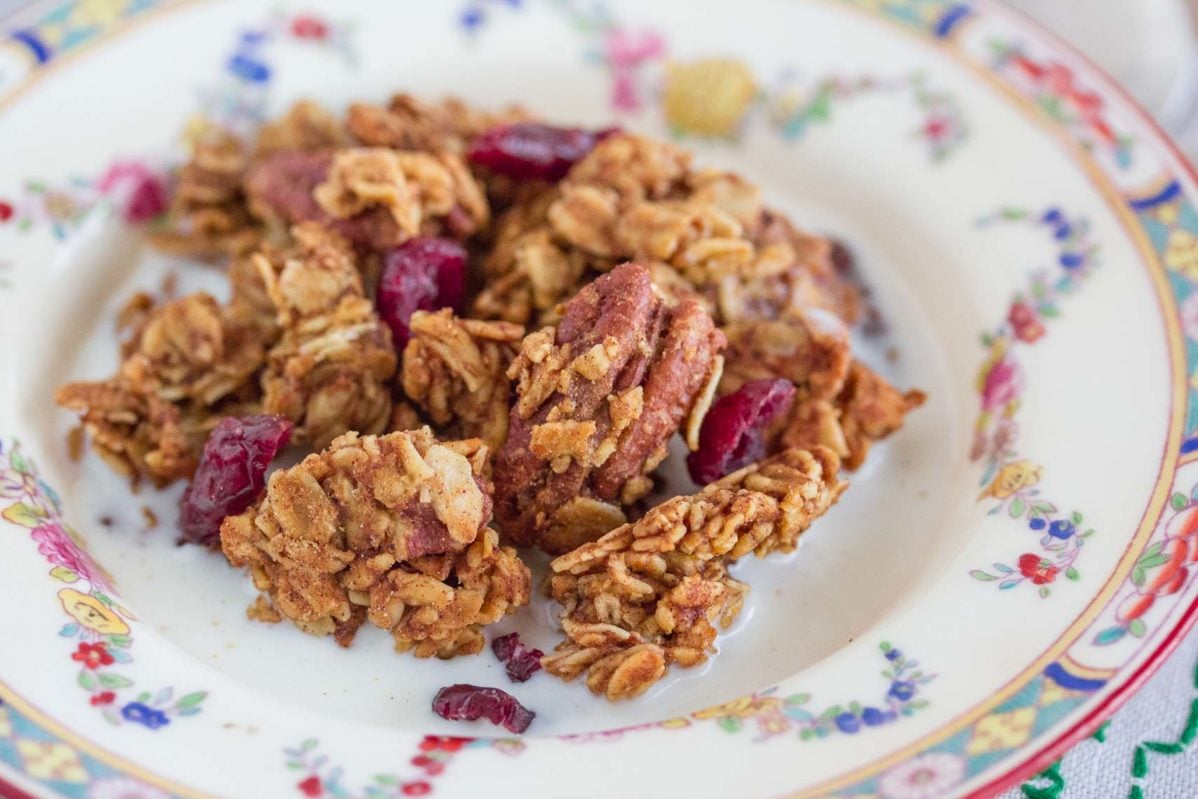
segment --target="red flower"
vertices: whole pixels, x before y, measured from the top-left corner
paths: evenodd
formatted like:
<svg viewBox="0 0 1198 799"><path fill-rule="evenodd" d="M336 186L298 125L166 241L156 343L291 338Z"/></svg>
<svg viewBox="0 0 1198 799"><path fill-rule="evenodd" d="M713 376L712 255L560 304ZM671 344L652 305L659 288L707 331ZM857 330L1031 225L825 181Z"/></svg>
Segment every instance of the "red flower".
<svg viewBox="0 0 1198 799"><path fill-rule="evenodd" d="M404 783L401 787L402 793L406 796L425 796L431 792L431 786L426 781L418 781L416 782Z"/></svg>
<svg viewBox="0 0 1198 799"><path fill-rule="evenodd" d="M102 666L106 666L115 662L113 657L102 643L92 644L86 643L80 643L76 651L71 656L72 660L83 663L85 668L94 670Z"/></svg>
<svg viewBox="0 0 1198 799"><path fill-rule="evenodd" d="M945 117L937 116L929 119L924 126L924 133L927 138L933 142L937 142L947 138L952 131L952 121Z"/></svg>
<svg viewBox="0 0 1198 799"><path fill-rule="evenodd" d="M5 222L12 218L15 212L13 206L6 201L0 200L0 223Z"/></svg>
<svg viewBox="0 0 1198 799"><path fill-rule="evenodd" d="M1038 556L1031 553L1027 553L1020 556L1018 563L1019 569L1023 576L1031 578L1033 583L1037 585L1042 585L1053 581L1059 572L1057 567L1049 565Z"/></svg>
<svg viewBox="0 0 1198 799"><path fill-rule="evenodd" d="M296 38L316 40L324 40L329 35L329 28L324 22L315 17L306 15L294 18L291 24L291 32Z"/></svg>
<svg viewBox="0 0 1198 799"><path fill-rule="evenodd" d="M1046 329L1030 305L1020 302L1012 305L1008 315L1008 320L1012 327L1017 338L1028 343L1033 343L1045 334Z"/></svg>
<svg viewBox="0 0 1198 799"><path fill-rule="evenodd" d="M457 737L425 736L419 746L419 749L424 752L438 750L450 752L457 752L466 744L473 740L473 738Z"/></svg>
<svg viewBox="0 0 1198 799"><path fill-rule="evenodd" d="M1016 55L1013 60L1014 64L1031 78L1036 79L1040 78L1043 74L1044 70L1040 65L1023 55Z"/></svg>
<svg viewBox="0 0 1198 799"><path fill-rule="evenodd" d="M116 696L114 692L110 691L105 691L98 694L92 695L89 701L92 706L108 705L115 701Z"/></svg>
<svg viewBox="0 0 1198 799"><path fill-rule="evenodd" d="M297 784L297 788L304 794L309 797L320 797L323 793L323 783L317 775L311 775Z"/></svg>

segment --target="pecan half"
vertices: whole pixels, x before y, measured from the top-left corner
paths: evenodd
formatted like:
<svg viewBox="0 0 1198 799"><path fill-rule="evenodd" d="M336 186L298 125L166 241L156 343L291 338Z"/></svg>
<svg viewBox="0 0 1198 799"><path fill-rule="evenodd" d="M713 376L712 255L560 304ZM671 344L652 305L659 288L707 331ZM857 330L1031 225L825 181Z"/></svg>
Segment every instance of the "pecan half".
<svg viewBox="0 0 1198 799"><path fill-rule="evenodd" d="M495 458L495 478L499 493L497 521L504 534L520 544L535 543L551 552L563 552L595 536L594 526L566 524L579 497L604 503L615 510L599 514L586 510L587 518L618 520L620 506L637 501L652 487L648 475L665 457L667 440L680 426L718 363L724 340L704 310L692 301L670 307L654 292L646 268L626 263L588 285L564 306L561 323L526 336L508 374L516 381L516 400L510 416L508 439Z"/></svg>

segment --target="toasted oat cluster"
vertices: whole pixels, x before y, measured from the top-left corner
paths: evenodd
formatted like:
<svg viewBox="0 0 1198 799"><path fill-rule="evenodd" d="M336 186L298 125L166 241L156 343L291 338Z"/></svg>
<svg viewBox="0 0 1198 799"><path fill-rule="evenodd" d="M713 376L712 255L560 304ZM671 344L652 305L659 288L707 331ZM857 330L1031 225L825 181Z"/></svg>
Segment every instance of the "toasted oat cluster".
<svg viewBox="0 0 1198 799"><path fill-rule="evenodd" d="M265 593L280 614L308 633L333 636L346 647L365 620L392 633L398 651L410 650L419 657L449 657L480 652L485 642L480 629L529 602L531 574L512 548L499 546L497 534L487 526L491 515L491 490L482 473L489 451L479 439L441 442L427 428L377 437L348 433L294 467L274 472L259 503L242 514L226 518L221 529L221 547L233 566L248 567L257 588Z"/></svg>
<svg viewBox="0 0 1198 799"><path fill-rule="evenodd" d="M612 700L640 695L673 665L694 666L714 654L717 631L737 617L750 587L728 573L741 556L793 550L802 534L844 491L839 469L860 467L872 443L896 431L925 395L893 387L854 355L851 330L860 315L861 292L837 247L765 206L758 188L736 174L694 166L690 154L674 144L624 132L554 127L515 107L492 114L451 99L430 103L400 93L385 104L352 103L342 115L305 101L246 137L213 128L201 132L176 176L169 213L152 237L165 250L225 264L230 297L133 298L117 320L126 334L115 376L60 387L57 402L78 414L96 452L122 473L160 485L201 475L181 501L206 527L193 539L219 543L230 564L247 569L261 594L249 610L252 618L292 623L347 646L366 621L393 634L397 649L444 658L481 651L486 627L530 602L531 574L512 546L535 547L556 555L546 589L560 608L565 641L543 661L546 671L569 680L584 673L591 690ZM671 442L686 446L695 491L649 506L667 459ZM288 438L305 459L267 476L267 464ZM260 442L256 431L286 432Z"/></svg>
<svg viewBox="0 0 1198 799"><path fill-rule="evenodd" d="M637 696L662 677L672 662L686 668L705 662L713 651L718 627L728 627L742 608L748 586L728 576L727 567L744 555L793 550L801 534L836 501L847 485L838 479L839 460L829 449L817 447L811 451L791 449L727 476L695 495L676 497L654 508L637 521L622 526L554 560L548 588L551 596L563 606L562 625L568 639L543 660L546 670L569 681L586 671L588 688L613 700Z"/></svg>
<svg viewBox="0 0 1198 799"><path fill-rule="evenodd" d="M626 263L590 283L564 305L560 323L528 335L508 374L517 382L507 441L497 454L494 471L498 497L496 516L501 531L518 544L535 544L552 553L566 552L626 522L624 509L643 497L653 485L649 475L666 458L668 441L692 413L701 417L703 387L718 380L724 339L705 310L693 299L668 303L654 287L646 268Z"/></svg>

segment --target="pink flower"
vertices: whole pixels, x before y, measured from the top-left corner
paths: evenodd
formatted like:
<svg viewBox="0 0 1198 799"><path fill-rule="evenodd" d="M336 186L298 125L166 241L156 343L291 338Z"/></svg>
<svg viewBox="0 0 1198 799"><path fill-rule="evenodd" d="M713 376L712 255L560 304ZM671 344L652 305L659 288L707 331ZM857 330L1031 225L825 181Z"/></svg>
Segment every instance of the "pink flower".
<svg viewBox="0 0 1198 799"><path fill-rule="evenodd" d="M1183 331L1187 338L1198 342L1198 292L1194 292L1181 303L1180 308L1180 320Z"/></svg>
<svg viewBox="0 0 1198 799"><path fill-rule="evenodd" d="M164 181L153 171L143 164L133 161L117 161L112 164L95 184L101 194L113 197L121 203L123 215L126 222L133 224L149 221L166 210L168 197Z"/></svg>
<svg viewBox="0 0 1198 799"><path fill-rule="evenodd" d="M612 104L619 111L634 111L641 107L635 80L635 70L645 62L664 55L665 43L660 34L649 30L629 30L615 27L605 37L603 45L604 56L612 71Z"/></svg>
<svg viewBox="0 0 1198 799"><path fill-rule="evenodd" d="M56 524L37 526L31 530L31 536L38 546L38 552L52 564L68 569L94 585L110 588L107 578L86 553L82 552L70 538L62 527Z"/></svg>
<svg viewBox="0 0 1198 799"><path fill-rule="evenodd" d="M945 795L965 777L966 767L964 759L956 755L943 752L929 752L906 761L894 767L878 779L879 792L884 799L936 799Z"/></svg>
<svg viewBox="0 0 1198 799"><path fill-rule="evenodd" d="M1017 399L1022 389L1022 375L1018 365L1014 359L1009 356L1004 356L991 366L985 377L981 391L981 401L983 409L989 411L995 411L1001 409L1013 400Z"/></svg>

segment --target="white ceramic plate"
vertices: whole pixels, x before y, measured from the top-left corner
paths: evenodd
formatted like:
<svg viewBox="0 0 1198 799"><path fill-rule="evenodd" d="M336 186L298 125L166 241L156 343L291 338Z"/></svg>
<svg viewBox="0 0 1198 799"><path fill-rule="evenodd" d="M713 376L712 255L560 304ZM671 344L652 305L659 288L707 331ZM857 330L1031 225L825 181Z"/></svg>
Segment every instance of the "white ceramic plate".
<svg viewBox="0 0 1198 799"><path fill-rule="evenodd" d="M0 620L0 792L107 799L175 796L508 797L880 796L895 799L986 794L1040 766L1094 726L1140 682L1198 614L1198 479L1194 366L1198 358L1198 186L1168 142L1114 85L1040 31L992 4L923 0L696 2L478 0L438 3L91 0L28 16L0 47ZM50 401L58 382L110 373L117 358L111 312L134 287L216 287L217 272L150 252L130 217L130 186L180 159L200 116L247 127L304 95L335 106L399 89L496 105L516 100L556 119L683 137L706 162L742 171L803 226L840 236L855 250L889 330L860 353L898 383L925 388L932 399L856 474L846 499L812 530L798 554L737 567L754 587L750 607L707 669L677 672L645 697L615 707L543 674L514 690L539 716L524 738L496 738L492 727L441 722L428 709L435 688L458 681L506 684L490 654L445 663L395 656L385 635L364 632L351 650L244 617L251 586L217 555L173 544L173 494L133 494L92 457L71 464L63 440L71 419ZM663 85L683 86L705 73L702 117L669 118L660 99ZM538 603L502 625L551 646L551 608ZM155 509L161 524L149 531L142 505ZM689 135L699 125L722 132L715 138Z"/></svg>

